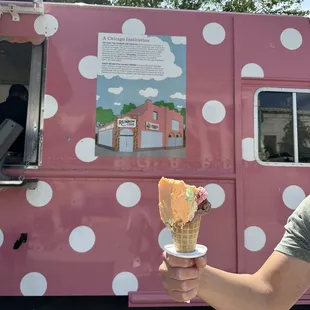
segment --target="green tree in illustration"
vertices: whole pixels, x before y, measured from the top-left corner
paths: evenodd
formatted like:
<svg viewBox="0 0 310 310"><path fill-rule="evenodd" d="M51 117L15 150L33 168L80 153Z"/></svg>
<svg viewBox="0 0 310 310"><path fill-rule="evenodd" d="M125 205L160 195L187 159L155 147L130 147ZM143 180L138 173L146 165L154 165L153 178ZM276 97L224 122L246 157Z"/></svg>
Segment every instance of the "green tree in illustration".
<svg viewBox="0 0 310 310"><path fill-rule="evenodd" d="M158 106L162 106L167 107L171 110L173 110L177 112L179 112L179 111L175 106L173 102L166 102L162 100L161 101L157 101L153 103L154 105Z"/></svg>
<svg viewBox="0 0 310 310"><path fill-rule="evenodd" d="M308 145L310 142L310 127L308 126L301 120L300 115L297 115L298 133L298 142L299 154L305 153L306 149L309 149ZM292 119L284 126L283 130L285 134L280 143L281 154L283 152L290 154L292 157L294 154L293 133L293 119Z"/></svg>
<svg viewBox="0 0 310 310"><path fill-rule="evenodd" d="M186 124L186 108L183 107L180 111L180 113L183 117L183 123Z"/></svg>
<svg viewBox="0 0 310 310"><path fill-rule="evenodd" d="M102 124L105 124L114 121L116 117L114 114L112 109L103 109L102 107L98 107L96 110L96 121Z"/></svg>
<svg viewBox="0 0 310 310"><path fill-rule="evenodd" d="M120 113L122 115L123 115L137 108L135 104L131 103L127 104L124 104L122 109Z"/></svg>
<svg viewBox="0 0 310 310"><path fill-rule="evenodd" d="M161 8L195 10L235 12L270 14L280 14L305 16L309 14L309 11L300 9L302 4L309 0L46 0L46 2L57 2L76 3L83 2L87 4L96 4L122 6L137 7ZM33 0L23 0L30 2Z"/></svg>

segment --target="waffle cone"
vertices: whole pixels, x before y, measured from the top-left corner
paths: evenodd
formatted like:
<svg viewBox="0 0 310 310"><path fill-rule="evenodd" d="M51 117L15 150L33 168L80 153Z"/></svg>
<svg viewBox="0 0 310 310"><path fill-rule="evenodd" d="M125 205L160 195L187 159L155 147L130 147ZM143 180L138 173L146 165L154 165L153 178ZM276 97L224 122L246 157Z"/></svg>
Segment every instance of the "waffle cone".
<svg viewBox="0 0 310 310"><path fill-rule="evenodd" d="M174 244L175 247L177 252L187 253L194 252L197 242L199 233L201 218L201 216L197 215L191 222L186 224L182 227L174 227L172 230L172 236Z"/></svg>

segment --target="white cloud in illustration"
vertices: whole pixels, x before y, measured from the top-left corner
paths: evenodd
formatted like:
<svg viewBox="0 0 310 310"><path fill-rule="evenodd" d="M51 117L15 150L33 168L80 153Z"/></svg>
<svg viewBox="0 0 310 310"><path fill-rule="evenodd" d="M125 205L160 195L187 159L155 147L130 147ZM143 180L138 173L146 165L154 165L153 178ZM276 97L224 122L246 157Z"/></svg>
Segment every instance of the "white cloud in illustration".
<svg viewBox="0 0 310 310"><path fill-rule="evenodd" d="M96 99L97 101L101 98L100 97L99 95L96 95Z"/></svg>
<svg viewBox="0 0 310 310"><path fill-rule="evenodd" d="M120 94L123 90L123 87L120 87L116 88L109 88L108 91L109 92L116 95Z"/></svg>
<svg viewBox="0 0 310 310"><path fill-rule="evenodd" d="M171 39L173 43L174 44L179 45L181 44L186 45L186 37L178 36L172 36Z"/></svg>
<svg viewBox="0 0 310 310"><path fill-rule="evenodd" d="M182 109L184 107L181 105L177 105L178 110L179 109Z"/></svg>
<svg viewBox="0 0 310 310"><path fill-rule="evenodd" d="M146 88L145 90L140 90L139 93L141 96L147 97L145 98L152 97L156 97L158 94L158 90L153 88L148 88L150 87Z"/></svg>
<svg viewBox="0 0 310 310"><path fill-rule="evenodd" d="M181 94L183 93L177 92L175 93L171 95L170 94L170 98L175 99L180 99L184 100L186 99L186 95Z"/></svg>
<svg viewBox="0 0 310 310"><path fill-rule="evenodd" d="M120 106L122 104L118 102L114 102L115 107L116 106Z"/></svg>
<svg viewBox="0 0 310 310"><path fill-rule="evenodd" d="M141 49L147 50L149 46L162 46L162 51L159 55L158 58L153 61L147 61L139 58L130 62L138 67L137 72L130 71L130 74L125 73L127 68L126 63L122 64L122 68L120 68L118 64L113 68L109 59L100 59L101 63L101 71L97 74L102 75L107 79L111 79L114 77L118 76L123 79L136 80L149 80L153 79L157 81L165 80L167 78L176 78L181 76L183 72L182 68L175 64L175 55L171 51L169 43L162 40L158 37L154 36L149 37L147 36L143 36L143 39L147 39L149 41L146 43L141 43ZM131 35L117 34L113 34L113 37L119 37L123 39L126 37L129 41L137 38ZM150 67L149 75L143 73L147 72ZM132 70L132 66L128 66L128 70ZM128 44L128 41L124 40L125 44ZM121 71L124 74L117 74ZM119 41L118 43L122 43L124 41ZM102 44L102 48L104 48L104 44Z"/></svg>

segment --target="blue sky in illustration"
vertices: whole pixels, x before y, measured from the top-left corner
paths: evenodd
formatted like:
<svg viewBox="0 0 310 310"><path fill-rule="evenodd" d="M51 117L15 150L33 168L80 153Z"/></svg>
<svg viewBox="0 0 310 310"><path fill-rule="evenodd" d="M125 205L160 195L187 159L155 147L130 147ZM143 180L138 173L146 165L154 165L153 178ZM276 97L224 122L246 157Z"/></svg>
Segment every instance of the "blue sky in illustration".
<svg viewBox="0 0 310 310"><path fill-rule="evenodd" d="M97 107L101 107L105 109L112 109L115 114L119 114L124 104L134 103L137 107L143 104L147 98L139 94L139 91L148 88L153 88L158 90L158 95L155 97L149 97L153 102L163 100L166 102L172 102L180 108L185 107L186 101L187 100L170 98L170 95L177 93L177 92L186 95L186 45L182 44L174 44L169 36L156 36L170 45L171 52L175 55L175 64L183 69L182 75L176 78L167 78L161 81L149 80L131 80L123 79L117 76L111 79L107 79L103 76L97 76L97 95L99 98L97 101ZM119 87L123 87L123 91L117 95L109 92L108 88L117 88Z"/></svg>

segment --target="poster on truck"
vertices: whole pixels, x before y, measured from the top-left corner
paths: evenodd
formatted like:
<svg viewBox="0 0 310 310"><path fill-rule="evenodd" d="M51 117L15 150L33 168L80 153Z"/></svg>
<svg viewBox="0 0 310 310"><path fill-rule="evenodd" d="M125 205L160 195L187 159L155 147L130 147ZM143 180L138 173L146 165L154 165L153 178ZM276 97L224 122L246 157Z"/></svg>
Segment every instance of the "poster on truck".
<svg viewBox="0 0 310 310"><path fill-rule="evenodd" d="M99 33L98 38L98 56L100 67L97 79L96 128L96 156L103 157L126 157L130 156L161 157L175 157L180 158L185 157L186 133L186 37L176 36L158 36Z"/></svg>

